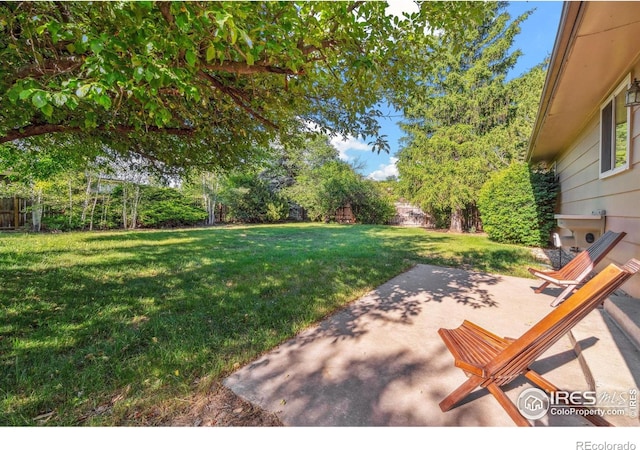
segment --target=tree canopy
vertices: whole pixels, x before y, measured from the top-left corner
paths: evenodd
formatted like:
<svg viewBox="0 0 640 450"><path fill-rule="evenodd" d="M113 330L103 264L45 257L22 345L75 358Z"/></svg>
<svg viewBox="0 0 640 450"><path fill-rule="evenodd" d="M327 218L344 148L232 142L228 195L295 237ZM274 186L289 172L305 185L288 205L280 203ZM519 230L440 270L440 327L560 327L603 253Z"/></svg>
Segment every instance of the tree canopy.
<svg viewBox="0 0 640 450"><path fill-rule="evenodd" d="M232 167L251 157L257 149L273 142L285 142L298 136L310 122L319 130L369 138L376 151L388 149L377 122L380 101L400 105L411 95L415 73L428 73L436 59L440 35L454 37L484 19L488 4L481 2L419 2L419 11L400 17L386 14L387 2L350 1L344 2L300 2L278 1L251 2L4 2L0 4L0 92L0 144L48 136L47 146L74 139L80 142L99 142L98 153L107 148L124 154L133 152L162 167ZM83 152L72 144L69 152Z"/></svg>

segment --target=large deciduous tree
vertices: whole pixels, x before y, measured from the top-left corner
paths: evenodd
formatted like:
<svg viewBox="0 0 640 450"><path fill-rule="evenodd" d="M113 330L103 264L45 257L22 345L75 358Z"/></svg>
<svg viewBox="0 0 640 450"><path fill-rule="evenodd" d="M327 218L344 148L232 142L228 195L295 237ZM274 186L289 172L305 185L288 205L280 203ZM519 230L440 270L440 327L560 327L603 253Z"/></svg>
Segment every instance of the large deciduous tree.
<svg viewBox="0 0 640 450"><path fill-rule="evenodd" d="M477 210L475 206L479 190L492 172L506 166L521 153L528 137L523 135L522 113L528 106L519 112L519 96L525 87L522 82L512 85L506 82L507 73L516 63L521 52L512 50L514 38L519 32L519 24L528 17L528 13L514 19L504 10L504 3L495 3L493 14L488 16L482 26L469 28L463 41L455 41L445 34L441 42L446 50L438 60L436 69L427 77L420 80L421 88L417 90L412 103L405 111L406 121L401 125L406 133L405 145L398 154L398 168L400 176L400 188L403 195L433 215L448 215L451 231L462 231L477 224ZM465 220L465 212L470 212L473 220ZM528 86L534 94L541 90Z"/></svg>
<svg viewBox="0 0 640 450"><path fill-rule="evenodd" d="M294 174L295 178L290 185L283 190L286 196L305 209L307 215L311 220L328 222L336 219L338 210L349 205L357 222L369 224L386 224L396 212L390 198L385 194L377 182L365 179L348 163L339 159L337 151L324 136L310 141L296 152L289 155L288 172Z"/></svg>
<svg viewBox="0 0 640 450"><path fill-rule="evenodd" d="M71 134L81 141L95 140L122 153L137 153L161 167L232 167L249 159L255 149L293 138L311 121L320 130L369 137L377 151L388 147L379 133L377 104L385 99L396 106L410 96L413 72L428 73L438 47L438 36L456 37L461 30L475 28L475 22L485 16L485 2L420 2L419 11L402 17L388 15L386 2L351 1L341 2L292 2L286 1L238 2L4 2L0 4L0 144L45 135Z"/></svg>

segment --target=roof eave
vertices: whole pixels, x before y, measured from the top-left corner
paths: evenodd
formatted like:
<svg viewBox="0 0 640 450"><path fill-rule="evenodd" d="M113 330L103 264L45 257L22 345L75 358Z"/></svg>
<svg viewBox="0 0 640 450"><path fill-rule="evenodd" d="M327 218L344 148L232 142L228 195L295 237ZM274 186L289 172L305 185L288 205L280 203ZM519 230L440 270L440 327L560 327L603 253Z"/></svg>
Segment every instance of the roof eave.
<svg viewBox="0 0 640 450"><path fill-rule="evenodd" d="M525 160L529 162L538 162L544 158L536 158L535 151L540 130L546 118L551 101L556 90L558 81L562 72L563 65L576 37L578 25L582 14L584 10L582 1L565 1L562 10L552 54L549 64L539 107L532 133L530 138Z"/></svg>

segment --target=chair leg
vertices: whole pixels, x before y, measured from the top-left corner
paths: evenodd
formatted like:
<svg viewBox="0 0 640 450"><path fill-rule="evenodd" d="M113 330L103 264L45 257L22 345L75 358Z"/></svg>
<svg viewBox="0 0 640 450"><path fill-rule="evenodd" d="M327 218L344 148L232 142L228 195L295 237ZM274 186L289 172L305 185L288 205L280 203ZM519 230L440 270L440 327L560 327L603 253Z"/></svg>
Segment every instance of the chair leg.
<svg viewBox="0 0 640 450"><path fill-rule="evenodd" d="M514 404L506 395L495 383L491 383L486 386L489 391L490 391L510 417L518 426L531 426L530 422L521 415L517 408Z"/></svg>
<svg viewBox="0 0 640 450"><path fill-rule="evenodd" d="M528 369L524 372L524 376L537 386L542 389L548 393L560 390L554 385L547 380L541 375L535 371L530 369Z"/></svg>
<svg viewBox="0 0 640 450"><path fill-rule="evenodd" d="M550 283L545 281L545 282L533 291L536 293L541 293Z"/></svg>
<svg viewBox="0 0 640 450"><path fill-rule="evenodd" d="M565 288L558 297L557 297L551 302L550 306L555 307L562 303L576 288L574 285L572 285Z"/></svg>
<svg viewBox="0 0 640 450"><path fill-rule="evenodd" d="M581 346L573 334L572 330L569 330L567 334L575 353L577 359L580 365L590 390L595 392L596 388L595 380L588 364L582 352Z"/></svg>
<svg viewBox="0 0 640 450"><path fill-rule="evenodd" d="M469 379L462 384L439 403L439 405L442 411L445 412L449 410L460 401L464 398L485 381L484 379L475 375L471 375Z"/></svg>

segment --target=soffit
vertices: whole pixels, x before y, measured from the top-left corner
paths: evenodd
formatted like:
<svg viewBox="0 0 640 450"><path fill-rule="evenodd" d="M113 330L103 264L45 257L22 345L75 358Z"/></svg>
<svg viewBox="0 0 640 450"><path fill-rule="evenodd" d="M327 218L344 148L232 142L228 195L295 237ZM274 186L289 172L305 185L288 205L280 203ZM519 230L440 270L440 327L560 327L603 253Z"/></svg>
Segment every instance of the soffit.
<svg viewBox="0 0 640 450"><path fill-rule="evenodd" d="M545 86L548 99L543 98L529 150L529 159L535 161L552 160L571 145L593 115L598 112L602 102L626 75L635 61L640 51L640 2L603 2L581 2L581 12L575 16L575 22L564 23L559 31L567 43L563 57L559 54L549 69L550 73L555 70L557 74L554 80L546 79L552 86ZM556 41L556 46L562 43L561 35ZM554 48L554 54L559 49Z"/></svg>

